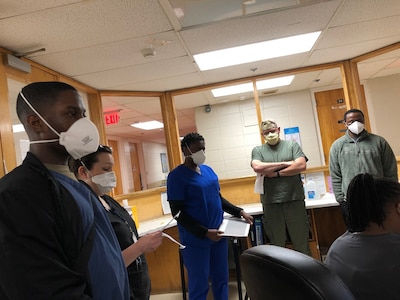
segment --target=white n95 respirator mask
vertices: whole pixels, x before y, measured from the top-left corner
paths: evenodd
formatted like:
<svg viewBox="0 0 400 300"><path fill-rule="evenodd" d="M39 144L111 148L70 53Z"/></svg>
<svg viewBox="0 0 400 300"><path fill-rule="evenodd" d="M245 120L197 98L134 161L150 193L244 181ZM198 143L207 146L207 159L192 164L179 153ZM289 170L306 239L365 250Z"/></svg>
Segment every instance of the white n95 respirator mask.
<svg viewBox="0 0 400 300"><path fill-rule="evenodd" d="M30 141L30 144L45 143L56 142L58 141L60 145L64 146L67 152L75 159L79 159L86 155L94 152L98 149L100 140L99 135L97 128L93 122L86 118L79 119L71 125L67 131L59 133L43 118L29 102L25 97L22 92L19 93L25 102L38 116L55 134L59 136L59 139L54 139L34 141Z"/></svg>
<svg viewBox="0 0 400 300"><path fill-rule="evenodd" d="M363 131L364 131L364 124L358 121L353 122L350 126L349 124L348 128L352 133L353 133L357 135Z"/></svg>

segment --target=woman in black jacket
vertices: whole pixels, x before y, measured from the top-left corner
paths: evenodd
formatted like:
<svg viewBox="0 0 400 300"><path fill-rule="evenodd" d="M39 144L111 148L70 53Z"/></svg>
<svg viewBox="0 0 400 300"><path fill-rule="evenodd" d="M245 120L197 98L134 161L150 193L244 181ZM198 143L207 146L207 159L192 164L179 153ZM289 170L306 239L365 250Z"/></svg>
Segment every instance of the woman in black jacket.
<svg viewBox="0 0 400 300"><path fill-rule="evenodd" d="M128 274L131 291L131 299L140 300L149 300L151 285L146 261L144 253L151 252L160 246L162 242L162 236L160 231L148 234L139 238L135 223L130 215L120 204L107 194L116 186L116 182L115 173L112 171L114 163L111 147L100 145L97 151L84 157L79 160L70 160L70 169L81 182L89 186L98 197L98 199L104 208L115 232L122 251L123 258L127 267Z"/></svg>

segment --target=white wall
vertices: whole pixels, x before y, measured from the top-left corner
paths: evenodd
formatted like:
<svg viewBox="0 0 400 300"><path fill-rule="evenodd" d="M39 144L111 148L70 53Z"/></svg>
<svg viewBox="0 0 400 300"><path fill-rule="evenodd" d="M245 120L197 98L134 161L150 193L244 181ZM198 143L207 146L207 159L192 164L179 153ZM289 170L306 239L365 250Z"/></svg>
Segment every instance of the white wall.
<svg viewBox="0 0 400 300"><path fill-rule="evenodd" d="M155 143L143 142L142 145L143 149L144 161L145 165L143 170L146 175L147 185L151 185L158 182L165 180L167 175L162 172L162 167L160 153L167 153L167 149L165 144L159 144Z"/></svg>
<svg viewBox="0 0 400 300"><path fill-rule="evenodd" d="M320 144L320 140L318 132L318 122L316 118L315 107L312 96L308 90L307 90L285 94L281 94L263 98L261 102L261 107L263 120L268 119L272 119L276 121L281 130L281 138L284 139L284 128L299 127L302 148L304 152L309 160L307 164L308 167L320 166L324 164L321 158L322 147Z"/></svg>
<svg viewBox="0 0 400 300"><path fill-rule="evenodd" d="M203 106L195 109L197 131L206 139L206 164L210 165L218 175L220 179L229 178L236 178L255 175L250 166L251 152L254 146L261 144L260 136L254 100L249 99L230 103L223 103L219 105L213 105L211 112L205 113ZM260 105L263 119L273 118L281 128L281 138L284 138L284 128L299 126L303 151L309 159L307 166L310 167L323 165L323 154L313 92L309 90L305 90L291 93L276 95L260 98ZM400 105L400 75L394 75L373 79L363 82L365 90L372 131L386 138L392 147L396 155L400 155L400 140L398 136L398 132ZM143 160L146 176L143 180L150 183L165 179L165 175L161 170L160 153L166 152L166 146L157 144L143 143ZM131 165L123 161L130 158L122 153L121 162L121 169ZM125 169L124 176L130 177L131 171ZM125 190L125 181L134 182L127 179L123 181ZM326 90L340 87L335 86Z"/></svg>
<svg viewBox="0 0 400 300"><path fill-rule="evenodd" d="M253 99L244 101L227 103L213 106L210 113L206 113L202 107L196 109L195 113L196 117L196 126L199 134L204 136L206 144L206 164L211 166L220 178L233 178L253 175L250 166L251 149L260 143L259 131L257 125L257 118Z"/></svg>
<svg viewBox="0 0 400 300"><path fill-rule="evenodd" d="M202 107L196 109L196 126L200 134L204 136L206 144L206 164L210 165L218 175L220 179L227 178L235 178L255 175L250 165L252 148L261 144L260 133L254 100L250 100L240 101L212 106L211 113L206 113ZM273 95L259 99L263 119L274 119L281 128L281 138L284 139L284 128L299 127L303 150L309 159L308 166L322 166L321 155L321 150L315 117L312 98L309 90L279 95Z"/></svg>
<svg viewBox="0 0 400 300"><path fill-rule="evenodd" d="M373 133L383 136L388 141L396 156L400 155L400 141L398 132L400 124L400 119L399 115L400 109L400 74L392 75L368 80L363 83L365 91L372 132Z"/></svg>

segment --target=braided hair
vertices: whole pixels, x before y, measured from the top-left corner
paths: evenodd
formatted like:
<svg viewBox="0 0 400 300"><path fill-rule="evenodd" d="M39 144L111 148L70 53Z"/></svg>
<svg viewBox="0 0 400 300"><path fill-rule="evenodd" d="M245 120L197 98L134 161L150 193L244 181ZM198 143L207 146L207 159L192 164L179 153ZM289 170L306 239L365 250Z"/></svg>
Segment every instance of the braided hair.
<svg viewBox="0 0 400 300"><path fill-rule="evenodd" d="M387 209L388 205L395 203L399 200L400 194L400 185L398 182L385 178L375 178L371 175L367 173L355 176L350 183L347 192L347 198L349 213L349 231L354 232L363 232L371 221L383 227L383 224L386 219Z"/></svg>
<svg viewBox="0 0 400 300"><path fill-rule="evenodd" d="M197 133L193 132L186 134L184 138L182 139L181 144L181 148L182 150L187 147L189 147L192 143L200 141L204 141L204 137L201 135Z"/></svg>

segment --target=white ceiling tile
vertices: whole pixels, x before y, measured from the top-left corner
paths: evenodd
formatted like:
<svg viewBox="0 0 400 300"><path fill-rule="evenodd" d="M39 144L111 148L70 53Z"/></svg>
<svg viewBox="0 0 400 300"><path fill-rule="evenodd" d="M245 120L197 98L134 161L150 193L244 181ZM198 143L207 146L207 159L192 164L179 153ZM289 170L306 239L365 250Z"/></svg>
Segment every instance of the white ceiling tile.
<svg viewBox="0 0 400 300"><path fill-rule="evenodd" d="M352 1L346 0L348 1L343 1L343 4L340 8L338 12L332 22L331 26L333 27L352 24L357 22L361 23L362 22L373 20L380 19L397 15L400 15L400 4L398 0L373 1L367 0L350 0Z"/></svg>
<svg viewBox="0 0 400 300"><path fill-rule="evenodd" d="M50 0L33 1L29 0L17 0L19 1L11 0L2 0L0 4L0 19L10 18L18 15L30 13L57 7L62 6L84 1L82 0L56 0L58 1Z"/></svg>
<svg viewBox="0 0 400 300"><path fill-rule="evenodd" d="M165 13L160 3L167 0L117 0L113 1L97 0L84 1L72 0L1 0L0 5L0 47L18 52L24 52L45 47L46 51L28 55L33 60L45 66L98 89L107 90L168 91L252 76L272 73L302 67L349 59L400 41L400 0L339 0L311 2L300 1L307 4L297 8L283 9L216 22L175 31L171 24L178 24L173 15ZM298 34L322 29L322 33L313 50L307 53L200 73L193 60L193 54ZM121 109L121 123L108 129L114 134L142 140L149 137L158 141L162 140L159 132L145 133L133 130L129 125L129 121L144 118L161 118L159 105L142 104L142 99L118 97L103 99L104 111ZM297 75L291 86L279 88L277 94L310 88L317 89L341 84L341 78L336 68L322 71ZM384 68L400 57L400 49L359 64L360 78L397 74L399 68ZM175 99L177 109L191 109L209 104L216 105L231 101L238 101L239 95L217 98L213 98L208 90ZM158 54L152 59L145 59L140 52L143 48L154 46ZM236 4L231 0L218 0L225 12L232 9L227 3ZM177 111L183 128L189 122L184 113ZM21 87L9 93L14 99ZM189 3L205 4L195 0L183 0ZM244 93L245 98L251 98L253 93ZM279 4L286 3L294 0L279 0ZM258 6L267 0L258 0ZM206 16L198 10L199 17ZM314 82L317 77L320 81Z"/></svg>
<svg viewBox="0 0 400 300"><path fill-rule="evenodd" d="M263 15L247 18L236 19L221 23L213 24L206 26L182 31L181 34L190 51L194 54L257 42L275 39L283 37L317 31L324 29L335 12L338 5L339 1L329 1L329 2L318 4L314 6L307 6L296 9L291 9Z"/></svg>
<svg viewBox="0 0 400 300"><path fill-rule="evenodd" d="M205 83L198 72L194 73L185 74L178 76L174 76L166 78L137 82L127 83L110 87L111 88L117 90L145 91L168 91L196 86L200 86Z"/></svg>
<svg viewBox="0 0 400 300"><path fill-rule="evenodd" d="M181 57L163 61L161 61L138 65L119 68L115 69L77 76L72 77L77 80L99 89L110 89L116 86L123 84L145 81L167 77L175 76L181 74L191 73L195 71L193 64L188 57Z"/></svg>

